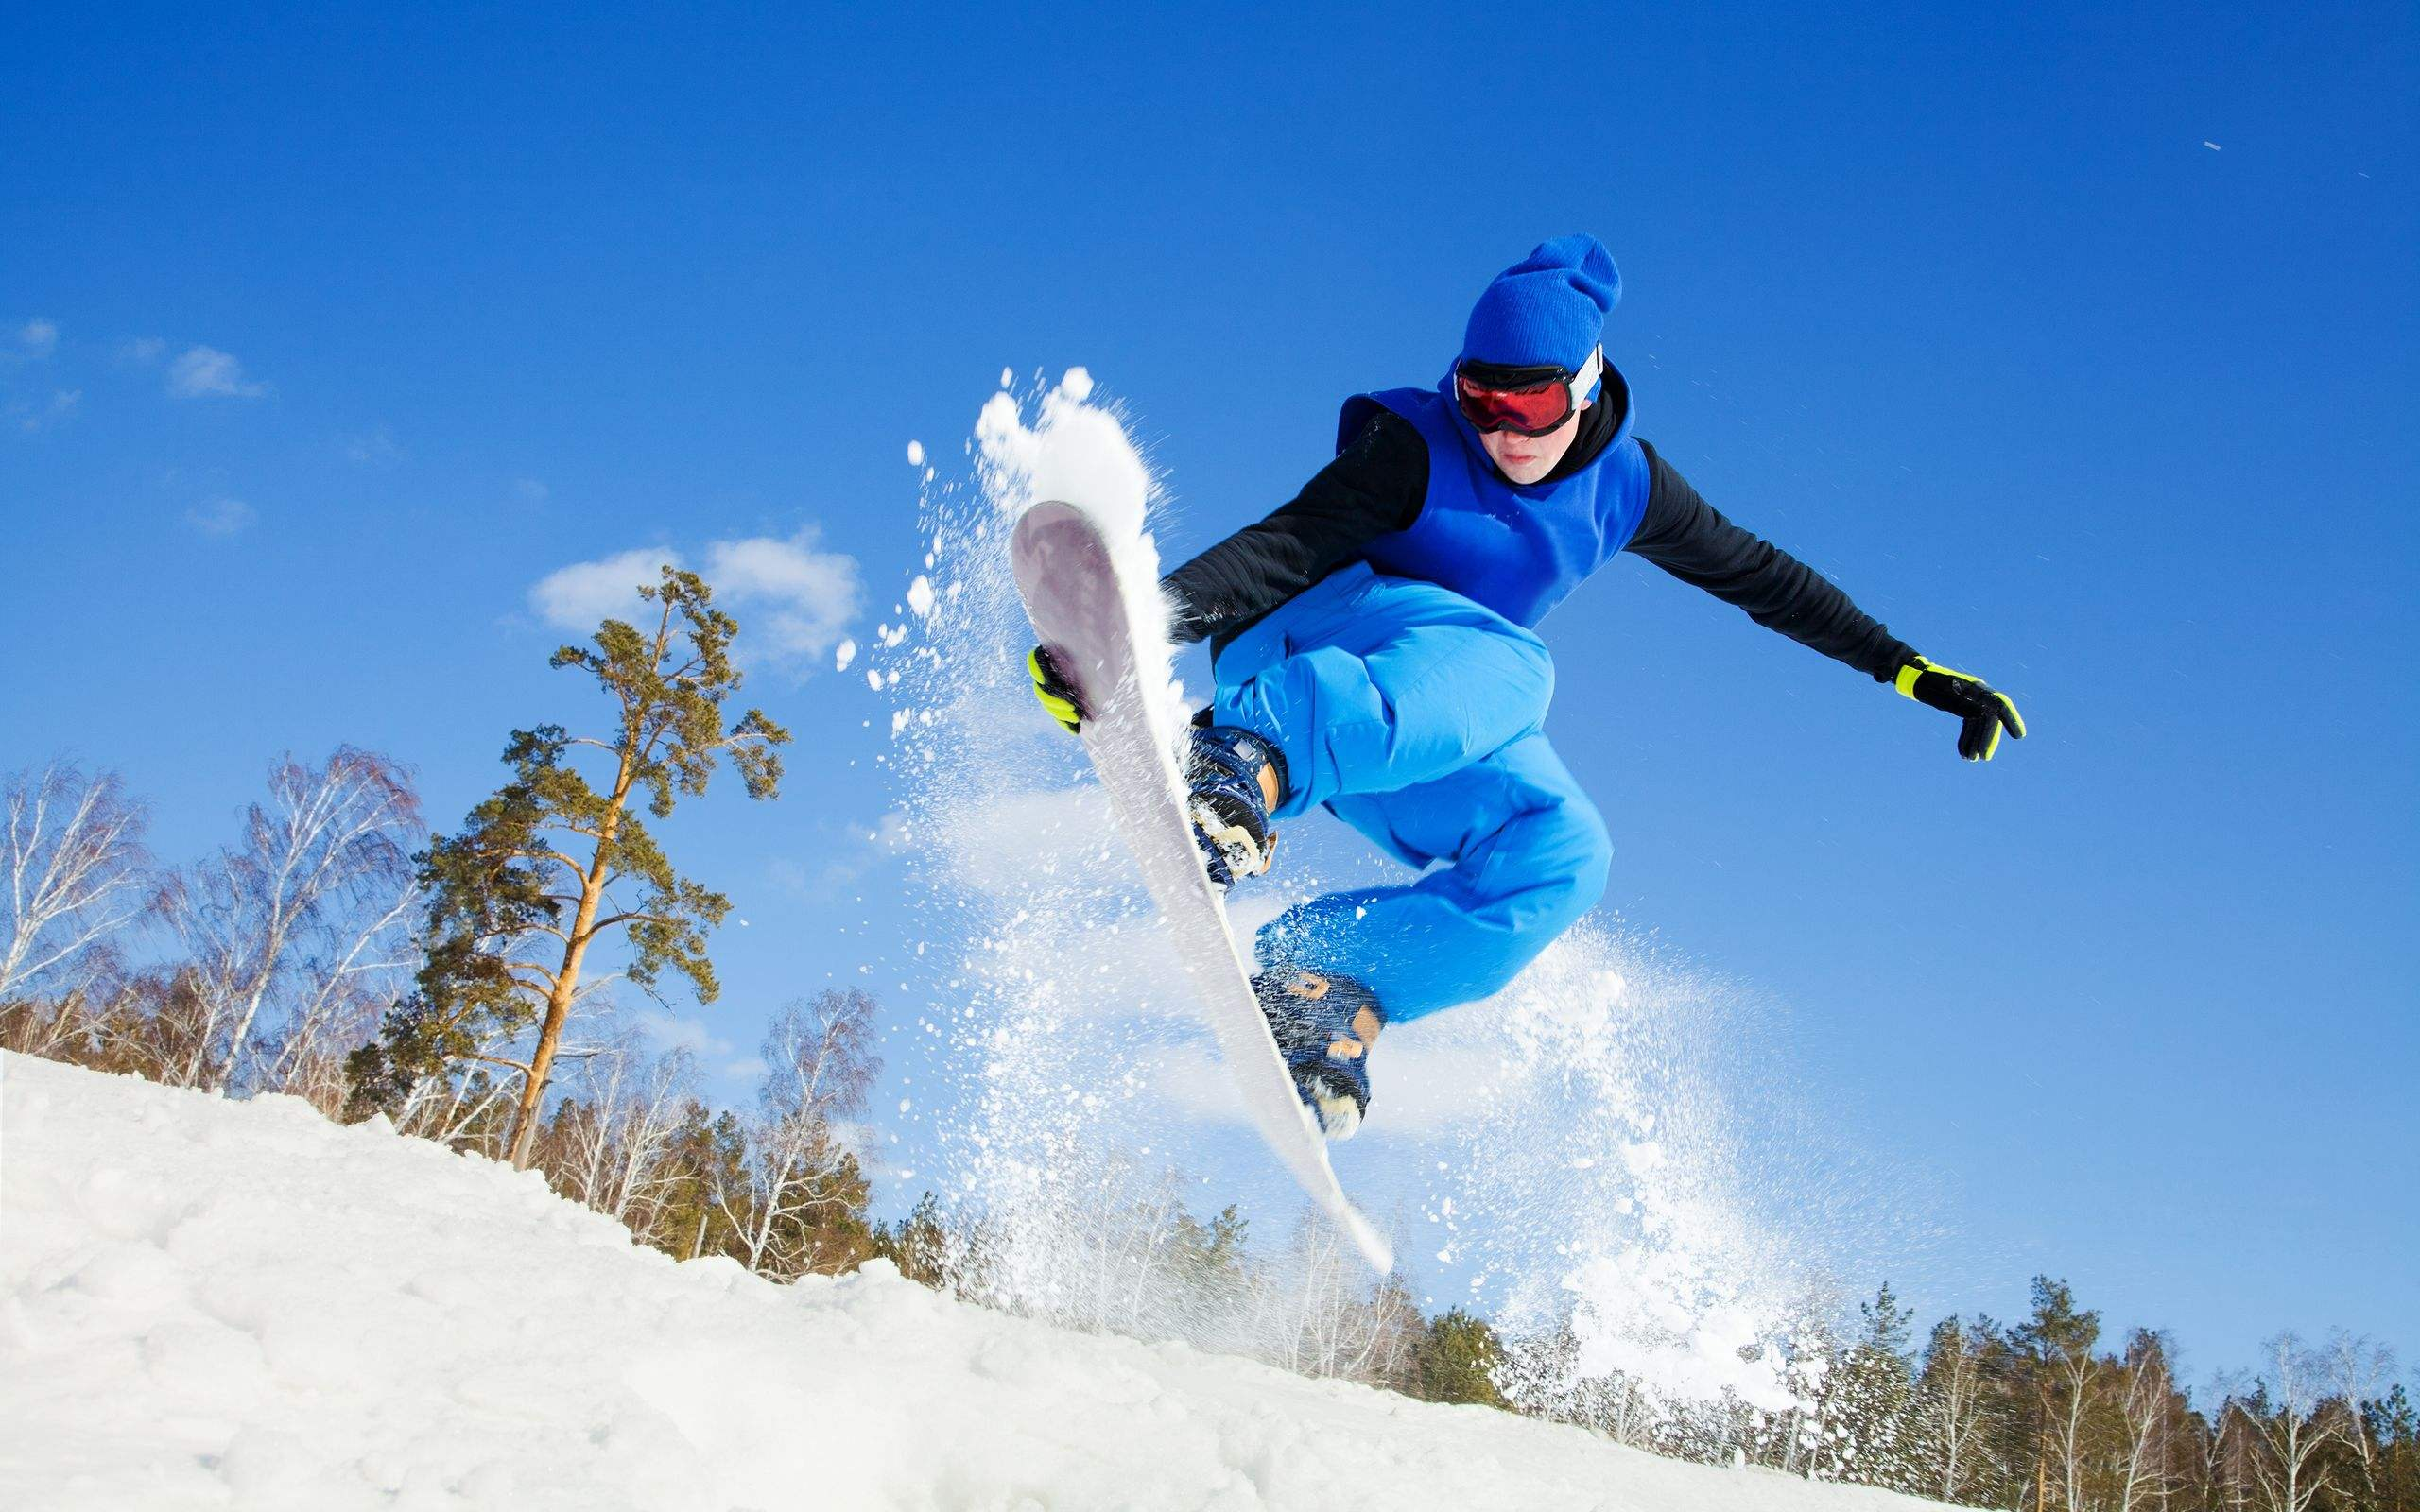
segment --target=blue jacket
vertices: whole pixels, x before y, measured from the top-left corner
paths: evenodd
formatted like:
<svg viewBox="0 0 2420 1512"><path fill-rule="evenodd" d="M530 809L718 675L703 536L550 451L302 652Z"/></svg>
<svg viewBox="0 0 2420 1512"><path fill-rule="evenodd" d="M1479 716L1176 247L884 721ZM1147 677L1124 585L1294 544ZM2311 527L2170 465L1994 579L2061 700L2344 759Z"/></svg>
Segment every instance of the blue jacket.
<svg viewBox="0 0 2420 1512"><path fill-rule="evenodd" d="M1479 438L1449 395L1450 375L1435 389L1401 388L1357 396L1344 404L1340 420L1340 452L1361 431L1374 408L1383 407L1410 422L1426 440L1430 459L1426 498L1410 527L1376 537L1363 546L1361 556L1381 573L1444 585L1525 627L1531 627L1631 541L1647 511L1651 481L1649 461L1634 436L1626 384L1608 367L1598 403L1621 405L1616 432L1589 464L1568 476L1530 486L1513 485L1490 462Z"/></svg>

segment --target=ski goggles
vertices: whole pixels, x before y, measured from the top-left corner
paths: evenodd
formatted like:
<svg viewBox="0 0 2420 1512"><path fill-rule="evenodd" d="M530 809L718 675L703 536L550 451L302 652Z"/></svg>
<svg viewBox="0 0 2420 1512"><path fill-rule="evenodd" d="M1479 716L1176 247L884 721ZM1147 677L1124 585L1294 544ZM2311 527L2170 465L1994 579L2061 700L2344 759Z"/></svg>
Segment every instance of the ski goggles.
<svg viewBox="0 0 2420 1512"><path fill-rule="evenodd" d="M1570 420L1596 383L1602 353L1594 351L1577 371L1554 366L1509 368L1465 360L1458 363L1453 373L1457 402L1463 417L1480 434L1502 430L1531 437L1551 433Z"/></svg>

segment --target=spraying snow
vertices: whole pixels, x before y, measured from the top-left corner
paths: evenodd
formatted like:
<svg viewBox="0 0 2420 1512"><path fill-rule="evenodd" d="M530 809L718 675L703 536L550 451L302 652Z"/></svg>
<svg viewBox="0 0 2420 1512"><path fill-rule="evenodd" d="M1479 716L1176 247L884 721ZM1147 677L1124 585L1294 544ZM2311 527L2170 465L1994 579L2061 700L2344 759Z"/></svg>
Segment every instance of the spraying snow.
<svg viewBox="0 0 2420 1512"><path fill-rule="evenodd" d="M1130 593L1129 616L1135 627L1137 662L1167 692L1153 714L1171 735L1183 722L1183 695L1169 683L1166 671L1174 656L1165 634L1167 609L1155 589L1161 573L1155 542L1146 524L1154 488L1150 474L1115 415L1088 403L1095 385L1084 369L1075 368L1041 398L1038 422L1028 429L1016 400L1007 392L994 394L983 406L977 422L977 464L983 491L1001 523L1012 522L1037 501L1077 500L1101 527L1121 581Z"/></svg>
<svg viewBox="0 0 2420 1512"><path fill-rule="evenodd" d="M0 1504L33 1512L113 1508L710 1509L1329 1508L1368 1503L1407 1511L1499 1505L1720 1512L1852 1512L1928 1505L1887 1493L1666 1461L1563 1427L1482 1408L1437 1406L1167 1345L1082 1334L950 1300L873 1262L857 1275L775 1286L722 1258L682 1264L631 1244L619 1225L549 1194L541 1178L369 1125L339 1128L292 1098L240 1103L0 1053Z"/></svg>

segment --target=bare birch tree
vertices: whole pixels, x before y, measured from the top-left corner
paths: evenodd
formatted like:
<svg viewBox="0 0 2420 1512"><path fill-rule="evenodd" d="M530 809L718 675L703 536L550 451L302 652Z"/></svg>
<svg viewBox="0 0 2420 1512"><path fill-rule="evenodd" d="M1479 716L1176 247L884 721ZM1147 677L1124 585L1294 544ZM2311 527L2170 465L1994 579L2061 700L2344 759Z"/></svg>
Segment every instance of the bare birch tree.
<svg viewBox="0 0 2420 1512"><path fill-rule="evenodd" d="M305 1097L332 1116L339 1116L351 1087L343 1063L352 1050L375 1032L381 1014L407 989L409 974L419 958L408 922L422 897L416 878L406 872L387 875L384 886L366 888L359 907L341 917L325 935L330 950L309 963L291 1012L274 1035L268 1061L257 1079L260 1090Z"/></svg>
<svg viewBox="0 0 2420 1512"><path fill-rule="evenodd" d="M398 1132L458 1147L467 1144L501 1159L510 1131L508 1118L518 1091L513 1083L493 1075L475 1074L466 1077L430 1076L418 1079L392 1110L391 1119Z"/></svg>
<svg viewBox="0 0 2420 1512"><path fill-rule="evenodd" d="M2249 1395L2232 1399L2226 1407L2246 1435L2254 1503L2267 1512L2306 1512L2332 1485L2326 1455L2338 1434L2325 1409L2328 1360L2290 1330L2263 1342L2263 1366Z"/></svg>
<svg viewBox="0 0 2420 1512"><path fill-rule="evenodd" d="M1981 1325L1965 1325L1955 1317L1944 1319L1932 1332L1917 1395L1917 1409L1922 1437L1934 1458L1932 1487L1942 1501L1957 1502L1982 1452L1990 1394L1983 1367L1983 1349L1988 1338Z"/></svg>
<svg viewBox="0 0 2420 1512"><path fill-rule="evenodd" d="M1274 1337L1266 1352L1272 1362L1300 1374L1382 1383L1402 1379L1421 1325L1416 1309L1405 1315L1409 1298L1396 1281L1371 1287L1365 1265L1337 1225L1306 1212L1271 1272L1260 1278L1258 1289L1275 1302Z"/></svg>
<svg viewBox="0 0 2420 1512"><path fill-rule="evenodd" d="M2171 1347L2165 1335L2138 1329L2130 1338L2115 1386L2115 1405L2122 1431L2115 1439L2110 1480L2117 1493L2116 1512L2133 1512L2156 1501L2162 1506L2184 1479L2178 1462L2179 1425L2184 1409L2171 1366Z"/></svg>
<svg viewBox="0 0 2420 1512"><path fill-rule="evenodd" d="M820 1214L862 1200L854 1159L842 1138L842 1122L860 1109L881 1061L873 1050L874 1000L860 991L827 991L786 1008L769 1029L763 1054L769 1068L761 1091L759 1111L747 1126L749 1157L740 1178L720 1183L715 1200L735 1231L740 1256L752 1269L785 1280L801 1273L811 1258L813 1220Z"/></svg>
<svg viewBox="0 0 2420 1512"><path fill-rule="evenodd" d="M399 767L383 756L347 747L315 768L286 758L270 768L268 801L247 809L242 841L171 885L164 909L172 928L190 955L183 972L197 1020L189 1059L166 1070L171 1080L220 1091L251 1084L250 1059L265 1017L285 994L297 994L309 1039L318 1037L315 1022L402 918L411 887L410 852L420 833L417 799Z"/></svg>
<svg viewBox="0 0 2420 1512"><path fill-rule="evenodd" d="M667 1160L674 1135L680 1130L695 1076L693 1057L683 1048L642 1065L636 1045L627 1040L585 1062L581 1074L581 1096L565 1108L560 1143L549 1164L568 1195L643 1232L657 1195L671 1178Z"/></svg>
<svg viewBox="0 0 2420 1512"><path fill-rule="evenodd" d="M2374 1502L2378 1495L2378 1463L2372 1436L2361 1418L2362 1405L2380 1394L2394 1373L2395 1358L2394 1349L2341 1329L2334 1331L2325 1349L2326 1386L2330 1399L2329 1408L2339 1438L2348 1447L2361 1481L2360 1495Z"/></svg>
<svg viewBox="0 0 2420 1512"><path fill-rule="evenodd" d="M49 1011L38 1014L28 1003L10 1015L10 1048L46 1054L79 1022L74 1005L86 969L112 934L142 913L147 902L149 859L141 843L146 816L127 796L116 773L89 776L64 761L9 778L0 792L6 833L0 834L0 868L5 868L5 892L0 898L0 1005L7 1005L39 986L57 1001Z"/></svg>

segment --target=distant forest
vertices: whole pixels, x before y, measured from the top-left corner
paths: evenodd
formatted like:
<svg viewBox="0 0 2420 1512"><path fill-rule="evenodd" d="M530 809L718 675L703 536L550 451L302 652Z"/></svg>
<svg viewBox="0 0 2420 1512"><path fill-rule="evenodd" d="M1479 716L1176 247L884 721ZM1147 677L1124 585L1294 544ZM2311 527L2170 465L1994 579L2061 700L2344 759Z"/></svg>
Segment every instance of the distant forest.
<svg viewBox="0 0 2420 1512"><path fill-rule="evenodd" d="M1921 1333L1887 1284L1854 1310L1813 1297L1774 1350L1797 1404L1775 1413L1735 1400L1672 1402L1619 1374L1575 1379L1571 1330L1512 1337L1461 1308L1426 1315L1399 1276L1373 1281L1322 1225L1255 1237L1236 1211L1193 1212L1177 1173L1126 1172L1064 1239L1066 1284L1042 1301L1007 1279L994 1218L951 1211L930 1193L897 1224L872 1221L869 1182L854 1154L878 1063L873 998L852 990L803 996L775 1016L752 1108L710 1108L685 1052L658 1053L609 1005L613 983L715 1001L711 941L729 902L679 871L649 828L727 769L751 800L777 797L787 733L758 711L732 712L731 621L696 576L667 569L642 625L612 620L552 662L595 681L602 713L591 730L543 725L507 738L505 781L451 830L432 833L406 772L378 753L344 747L318 762L279 759L227 847L201 861L168 866L147 850L145 809L117 776L60 761L0 784L0 1048L225 1095L290 1094L346 1123L384 1119L400 1134L543 1172L557 1192L627 1225L636 1239L681 1259L722 1257L777 1281L885 1262L918 1282L1084 1329L1187 1339L1304 1373L1573 1422L1637 1448L2026 1512L2420 1512L2420 1418L2387 1348L2353 1334L2271 1339L2256 1368L2192 1395L2176 1380L2174 1341L2151 1330L2111 1338L2063 1280L2036 1277L2024 1319L1945 1318Z"/></svg>

